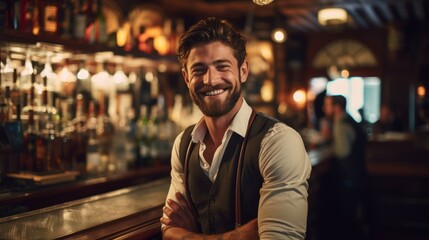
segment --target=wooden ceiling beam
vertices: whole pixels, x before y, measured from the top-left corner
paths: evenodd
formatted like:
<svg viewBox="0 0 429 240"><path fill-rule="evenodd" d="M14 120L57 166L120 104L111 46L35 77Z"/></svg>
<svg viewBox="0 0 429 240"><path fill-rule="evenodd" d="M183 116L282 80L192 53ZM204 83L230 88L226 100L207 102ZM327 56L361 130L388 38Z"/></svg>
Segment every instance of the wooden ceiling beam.
<svg viewBox="0 0 429 240"><path fill-rule="evenodd" d="M393 5L397 7L396 8L399 14L402 19L402 20L406 21L409 20L409 16L407 11L406 2L400 1L397 2Z"/></svg>
<svg viewBox="0 0 429 240"><path fill-rule="evenodd" d="M346 5L345 8L350 16L351 16L353 20L357 26L357 27L368 28L368 23L357 13L355 5Z"/></svg>
<svg viewBox="0 0 429 240"><path fill-rule="evenodd" d="M385 2L378 2L377 5L386 19L388 23L389 22L393 21L394 17L393 14L389 8L388 4Z"/></svg>
<svg viewBox="0 0 429 240"><path fill-rule="evenodd" d="M423 5L422 0L415 0L413 1L412 2L414 11L415 11L417 17L420 21L424 21L425 17L424 9Z"/></svg>
<svg viewBox="0 0 429 240"><path fill-rule="evenodd" d="M383 25L380 19L377 15L372 6L373 5L368 4L364 4L363 7L363 9L373 24L379 27Z"/></svg>

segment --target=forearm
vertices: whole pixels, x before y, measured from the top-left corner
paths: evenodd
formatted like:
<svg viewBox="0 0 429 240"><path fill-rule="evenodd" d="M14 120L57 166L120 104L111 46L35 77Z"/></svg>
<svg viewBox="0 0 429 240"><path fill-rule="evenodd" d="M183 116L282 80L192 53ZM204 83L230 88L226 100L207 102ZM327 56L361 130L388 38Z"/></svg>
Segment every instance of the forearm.
<svg viewBox="0 0 429 240"><path fill-rule="evenodd" d="M256 218L241 227L235 229L231 231L225 233L212 235L208 235L197 233L191 232L183 228L177 227L165 227L163 230L163 239L166 240L202 240L202 239L206 240L217 239L215 240L232 239L236 239L257 240L259 239L257 223Z"/></svg>

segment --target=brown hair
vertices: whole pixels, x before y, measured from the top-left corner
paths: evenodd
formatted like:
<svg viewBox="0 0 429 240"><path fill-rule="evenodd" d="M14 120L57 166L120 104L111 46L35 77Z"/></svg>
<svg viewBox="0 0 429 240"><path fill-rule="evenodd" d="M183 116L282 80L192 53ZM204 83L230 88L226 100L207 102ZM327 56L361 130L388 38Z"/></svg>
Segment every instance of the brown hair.
<svg viewBox="0 0 429 240"><path fill-rule="evenodd" d="M177 56L180 63L182 67L186 68L185 64L190 52L192 48L199 44L205 44L210 43L216 41L220 41L224 44L232 48L234 52L234 56L237 60L239 68L242 64L246 56L246 38L229 23L225 20L213 17L209 17L196 23L186 32L182 35L180 39L179 44L177 51Z"/></svg>
<svg viewBox="0 0 429 240"><path fill-rule="evenodd" d="M342 95L333 95L331 96L330 96L332 100L332 104L335 105L341 106L339 107L344 110L346 109L347 102L346 98Z"/></svg>

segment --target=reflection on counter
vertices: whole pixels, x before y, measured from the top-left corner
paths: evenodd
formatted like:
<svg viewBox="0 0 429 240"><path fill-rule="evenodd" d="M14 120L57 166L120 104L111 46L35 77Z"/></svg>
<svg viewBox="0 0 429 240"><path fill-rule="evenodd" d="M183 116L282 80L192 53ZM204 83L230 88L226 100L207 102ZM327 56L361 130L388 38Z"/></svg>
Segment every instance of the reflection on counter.
<svg viewBox="0 0 429 240"><path fill-rule="evenodd" d="M135 214L140 214L144 215L144 211L156 208L158 209L158 214L151 218L145 220L148 222L155 220L159 223L155 224L154 228L160 229L159 218L162 213L160 209L164 202L169 186L169 179L165 178L148 183L86 198L49 207L27 213L15 215L10 217L0 218L0 239L32 239L36 236L40 239L49 239L66 238L74 236L84 235L90 240L91 228L98 227L102 228L112 222L120 220ZM105 236L98 236L99 238L106 237L110 234L116 234L120 231L126 231L123 229L111 229L104 227L104 232ZM130 228L136 226L126 226Z"/></svg>

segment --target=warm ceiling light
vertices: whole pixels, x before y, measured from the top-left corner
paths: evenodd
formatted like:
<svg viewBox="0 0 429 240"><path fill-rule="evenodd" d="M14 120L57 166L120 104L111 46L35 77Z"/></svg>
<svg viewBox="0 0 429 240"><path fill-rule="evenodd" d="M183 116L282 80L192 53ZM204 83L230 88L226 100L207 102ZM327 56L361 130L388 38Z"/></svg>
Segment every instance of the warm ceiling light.
<svg viewBox="0 0 429 240"><path fill-rule="evenodd" d="M260 5L266 5L271 3L272 2L274 1L272 0L253 0L254 3Z"/></svg>
<svg viewBox="0 0 429 240"><path fill-rule="evenodd" d="M277 28L273 30L272 33L271 38L272 36L272 40L278 43L282 43L286 41L287 39L287 34L285 30L286 29L281 28Z"/></svg>
<svg viewBox="0 0 429 240"><path fill-rule="evenodd" d="M326 8L319 10L318 15L318 20L321 25L339 25L343 24L347 22L347 13L345 9L336 7L329 7L331 8Z"/></svg>

